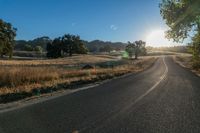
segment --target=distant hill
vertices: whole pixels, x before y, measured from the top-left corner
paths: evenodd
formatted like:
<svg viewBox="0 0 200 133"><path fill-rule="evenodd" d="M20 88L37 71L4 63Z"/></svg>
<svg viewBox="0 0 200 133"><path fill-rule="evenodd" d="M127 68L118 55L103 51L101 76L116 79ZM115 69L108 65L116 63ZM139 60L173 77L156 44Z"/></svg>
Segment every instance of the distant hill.
<svg viewBox="0 0 200 133"><path fill-rule="evenodd" d="M94 40L94 41L87 42L89 41L83 41L90 52L109 52L113 50L120 51L125 49L126 43L118 42L111 42L98 40ZM34 49L37 45L38 46L42 47L43 51L46 51L46 47L47 43L52 41L49 37L43 36L45 37L35 38L37 39L27 41L23 40L17 40L15 41L15 45L14 50L19 51L34 51Z"/></svg>
<svg viewBox="0 0 200 133"><path fill-rule="evenodd" d="M123 50L124 50L127 44L126 43L118 42L100 41L102 40L96 40L89 42L85 41L85 44L89 51L92 52L108 52L114 50L118 51Z"/></svg>
<svg viewBox="0 0 200 133"><path fill-rule="evenodd" d="M127 43L117 42L103 41L99 40L89 41L84 41L83 39L84 44L85 44L89 51L90 52L96 53L99 52L109 52L114 50L117 51L125 50ZM44 53L46 51L46 47L47 43L52 42L52 41L49 37L43 36L45 37L41 37L31 40L27 41L23 40L19 40L15 41L15 45L14 50L17 51L34 51L37 46L39 46L43 49ZM173 52L188 53L188 48L187 46L183 46L165 47L160 47L154 48L156 47L149 47L148 45L147 50L148 51L166 51Z"/></svg>
<svg viewBox="0 0 200 133"><path fill-rule="evenodd" d="M25 51L34 51L34 48L38 46L40 46L45 52L47 43L51 42L52 41L49 37L43 36L45 37L40 37L33 40L25 41L27 40L16 40L15 43L14 50Z"/></svg>

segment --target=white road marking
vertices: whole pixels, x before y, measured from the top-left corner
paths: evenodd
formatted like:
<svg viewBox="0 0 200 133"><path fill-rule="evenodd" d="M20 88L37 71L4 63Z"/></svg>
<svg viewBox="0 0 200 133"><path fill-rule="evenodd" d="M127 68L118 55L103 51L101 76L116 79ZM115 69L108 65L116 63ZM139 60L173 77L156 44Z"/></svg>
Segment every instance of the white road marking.
<svg viewBox="0 0 200 133"><path fill-rule="evenodd" d="M165 57L163 57L163 62L165 66L165 70L163 74L160 78L160 80L155 83L152 87L139 97L133 102L133 105L140 101L142 99L152 91L166 78L168 71L168 67L165 62Z"/></svg>
<svg viewBox="0 0 200 133"><path fill-rule="evenodd" d="M121 109L116 112L110 117L109 115L109 120L107 117L107 120L104 120L104 123L107 122L109 123L112 120L116 118L117 118L118 115L123 113L130 109L132 107L146 96L156 88L166 77L168 72L168 67L165 62L165 57L161 58L163 59L164 67L165 65L165 70L161 77L160 77L159 81L156 82L152 87L139 97L132 103L125 107ZM96 119L95 123L94 121L93 124L89 124L89 126L87 126L79 130L81 132L82 132L86 130L97 123L102 121L102 116L100 119ZM103 128L103 125L101 126L96 129L97 131L102 129L100 128Z"/></svg>

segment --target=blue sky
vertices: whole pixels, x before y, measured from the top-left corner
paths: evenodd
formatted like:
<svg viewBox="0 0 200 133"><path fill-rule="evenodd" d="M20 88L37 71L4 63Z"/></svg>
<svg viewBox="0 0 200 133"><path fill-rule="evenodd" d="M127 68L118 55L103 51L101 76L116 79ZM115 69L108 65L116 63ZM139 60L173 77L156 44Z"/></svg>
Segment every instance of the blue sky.
<svg viewBox="0 0 200 133"><path fill-rule="evenodd" d="M160 15L158 4L159 4L160 0L0 0L0 18L8 22L10 22L18 29L17 34L17 39L23 39L27 40L35 38L41 36L48 36L52 38L56 37L61 36L66 33L76 34L80 35L82 39L88 40L92 40L99 39L109 41L120 41L124 42L137 40L141 39L145 40L148 35L152 31L158 29L166 29L166 26Z"/></svg>

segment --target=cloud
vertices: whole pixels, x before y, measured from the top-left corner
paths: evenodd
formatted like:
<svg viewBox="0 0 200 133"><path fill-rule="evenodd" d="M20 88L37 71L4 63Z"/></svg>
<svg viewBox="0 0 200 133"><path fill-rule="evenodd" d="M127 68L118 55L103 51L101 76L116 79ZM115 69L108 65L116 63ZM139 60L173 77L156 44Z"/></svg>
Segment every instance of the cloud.
<svg viewBox="0 0 200 133"><path fill-rule="evenodd" d="M110 25L110 29L115 31L116 30L119 28L115 25Z"/></svg>

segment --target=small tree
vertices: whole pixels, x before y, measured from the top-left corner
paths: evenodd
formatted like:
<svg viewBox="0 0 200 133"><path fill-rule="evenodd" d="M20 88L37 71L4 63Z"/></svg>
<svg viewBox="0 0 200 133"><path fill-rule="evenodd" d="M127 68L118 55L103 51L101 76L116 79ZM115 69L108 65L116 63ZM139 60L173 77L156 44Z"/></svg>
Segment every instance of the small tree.
<svg viewBox="0 0 200 133"><path fill-rule="evenodd" d="M134 53L134 47L135 47L133 43L129 42L128 41L128 45L127 45L125 50L128 54L129 58L132 58Z"/></svg>
<svg viewBox="0 0 200 133"><path fill-rule="evenodd" d="M131 59L133 55L135 55L135 59L137 59L139 55L146 54L146 47L145 49L146 42L143 42L141 39L140 41L136 41L132 43L130 42L128 42L128 45L126 47L126 51L129 55L129 56Z"/></svg>
<svg viewBox="0 0 200 133"><path fill-rule="evenodd" d="M28 44L27 44L24 46L24 50L27 51L33 51L34 50L32 46Z"/></svg>
<svg viewBox="0 0 200 133"><path fill-rule="evenodd" d="M35 49L36 52L41 53L42 53L43 49L41 46L36 46Z"/></svg>
<svg viewBox="0 0 200 133"><path fill-rule="evenodd" d="M146 52L146 47L145 49L146 42L145 42L141 40L137 41L135 41L135 59L137 59L139 54L143 54L141 53Z"/></svg>
<svg viewBox="0 0 200 133"><path fill-rule="evenodd" d="M36 45L35 50L39 57L40 56L41 57L42 56L43 48L41 46L37 46Z"/></svg>

